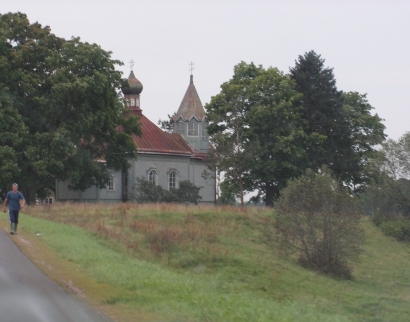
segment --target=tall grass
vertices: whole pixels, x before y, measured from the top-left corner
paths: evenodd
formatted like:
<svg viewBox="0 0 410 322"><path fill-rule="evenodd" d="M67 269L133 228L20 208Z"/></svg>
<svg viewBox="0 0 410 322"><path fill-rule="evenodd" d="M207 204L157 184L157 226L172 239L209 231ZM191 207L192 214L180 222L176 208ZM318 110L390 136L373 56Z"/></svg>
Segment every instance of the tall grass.
<svg viewBox="0 0 410 322"><path fill-rule="evenodd" d="M354 272L355 279L351 281L336 280L299 267L295 259L283 257L265 238L264 232L272 217L271 211L261 208L250 208L160 205L136 205L132 204L110 205L65 204L49 207L28 207L21 219L23 232L20 236L33 236L55 250L61 261L88 278L73 281L90 296L95 296L101 306L120 321L407 321L410 314L410 268L409 247L405 244L400 244L383 236L371 222L364 220L367 241L364 254ZM95 295L86 281L94 281L98 285L106 285Z"/></svg>

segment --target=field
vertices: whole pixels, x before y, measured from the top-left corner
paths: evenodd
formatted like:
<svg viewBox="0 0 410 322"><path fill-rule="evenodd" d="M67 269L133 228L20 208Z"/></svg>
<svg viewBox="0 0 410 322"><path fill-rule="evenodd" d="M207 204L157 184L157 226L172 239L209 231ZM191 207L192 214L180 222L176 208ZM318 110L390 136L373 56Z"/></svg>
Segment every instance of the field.
<svg viewBox="0 0 410 322"><path fill-rule="evenodd" d="M299 267L295 258L286 256L265 237L273 218L272 209L252 208L128 204L114 205L61 204L48 207L28 207L21 214L19 235L12 237L18 245L42 270L66 289L118 321L348 321L408 321L410 314L410 246L382 235L367 217L362 219L367 239L363 253L354 269L354 280L339 280ZM4 231L8 229L6 214L2 214L0 223Z"/></svg>

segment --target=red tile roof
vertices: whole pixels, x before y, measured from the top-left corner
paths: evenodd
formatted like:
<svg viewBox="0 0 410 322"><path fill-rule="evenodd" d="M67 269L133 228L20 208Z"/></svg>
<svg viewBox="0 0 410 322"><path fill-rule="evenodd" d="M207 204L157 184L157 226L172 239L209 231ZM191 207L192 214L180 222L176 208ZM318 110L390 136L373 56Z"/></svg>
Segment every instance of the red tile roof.
<svg viewBox="0 0 410 322"><path fill-rule="evenodd" d="M156 154L181 155L197 159L202 159L206 158L206 154L199 152L187 143L180 134L174 133L169 133L165 132L143 115L138 113L140 117L140 122L142 135L140 137L133 135L133 139L137 146L138 153Z"/></svg>

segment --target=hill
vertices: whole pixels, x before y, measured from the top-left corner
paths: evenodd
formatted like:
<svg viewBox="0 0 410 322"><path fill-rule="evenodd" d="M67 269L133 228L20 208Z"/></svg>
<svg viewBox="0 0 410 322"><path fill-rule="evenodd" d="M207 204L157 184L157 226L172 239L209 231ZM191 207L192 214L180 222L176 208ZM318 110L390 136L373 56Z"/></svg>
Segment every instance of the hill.
<svg viewBox="0 0 410 322"><path fill-rule="evenodd" d="M363 253L353 272L354 280L338 280L300 267L295 259L281 254L280 250L266 239L265 229L272 223L272 211L264 208L250 208L128 204L108 205L65 204L48 207L28 207L21 215L20 234L12 237L19 246L44 272L69 291L84 299L118 321L407 321L410 313L410 246L384 236L368 218L363 218L366 240ZM1 217L2 226L6 231L7 219L5 213Z"/></svg>

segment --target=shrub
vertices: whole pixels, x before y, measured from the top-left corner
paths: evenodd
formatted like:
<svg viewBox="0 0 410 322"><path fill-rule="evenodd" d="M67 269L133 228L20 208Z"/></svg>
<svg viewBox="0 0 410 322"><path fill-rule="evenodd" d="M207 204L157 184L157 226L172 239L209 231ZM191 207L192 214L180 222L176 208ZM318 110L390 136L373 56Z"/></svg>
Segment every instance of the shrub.
<svg viewBox="0 0 410 322"><path fill-rule="evenodd" d="M332 177L328 169L324 167L320 173L315 173L310 170L299 179L291 181L283 191L281 197L275 207L275 219L274 224L276 236L284 248L292 252L296 252L299 257L299 263L306 267L340 277L351 278L351 263L359 256L363 239L363 233L360 224L360 215L357 209L355 199L342 189L340 183Z"/></svg>
<svg viewBox="0 0 410 322"><path fill-rule="evenodd" d="M398 240L401 241L410 241L410 221L407 219L403 218L399 218L395 220L386 221L380 224L380 228L385 235L393 237Z"/></svg>
<svg viewBox="0 0 410 322"><path fill-rule="evenodd" d="M159 203L163 202L168 203L192 203L197 204L202 198L199 194L201 187L198 187L188 181L180 181L178 189L171 189L171 191L168 191L159 186L152 184L145 179L137 178L136 193L136 198L137 202L144 203Z"/></svg>
<svg viewBox="0 0 410 322"><path fill-rule="evenodd" d="M176 198L175 202L186 203L190 203L197 204L202 198L199 194L201 187L198 187L186 180L185 181L181 181L179 184L179 188L177 189L173 189L172 191Z"/></svg>

